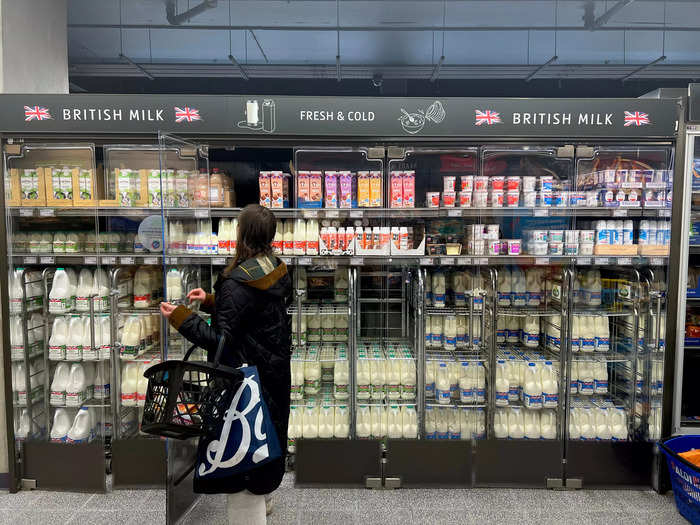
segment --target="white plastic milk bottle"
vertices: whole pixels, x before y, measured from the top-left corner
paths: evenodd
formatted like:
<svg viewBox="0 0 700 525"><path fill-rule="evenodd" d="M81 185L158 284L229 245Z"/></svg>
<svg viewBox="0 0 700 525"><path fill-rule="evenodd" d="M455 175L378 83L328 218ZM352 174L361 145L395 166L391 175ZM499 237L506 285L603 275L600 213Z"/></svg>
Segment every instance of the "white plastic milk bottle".
<svg viewBox="0 0 700 525"><path fill-rule="evenodd" d="M376 439L382 439L385 435L382 423L384 408L383 406L371 406L370 409L371 431L371 436Z"/></svg>
<svg viewBox="0 0 700 525"><path fill-rule="evenodd" d="M596 351L601 352L608 352L610 349L609 326L608 318L605 316L595 316L595 327L596 347Z"/></svg>
<svg viewBox="0 0 700 525"><path fill-rule="evenodd" d="M79 273L75 307L76 311L85 312L90 310L90 296L92 295L93 287L93 275L89 268L83 268Z"/></svg>
<svg viewBox="0 0 700 525"><path fill-rule="evenodd" d="M467 331L468 317L465 315L456 315L456 344L457 348L465 348L467 345Z"/></svg>
<svg viewBox="0 0 700 525"><path fill-rule="evenodd" d="M413 400L416 396L416 362L411 358L405 358L400 360L401 374L401 399L406 400Z"/></svg>
<svg viewBox="0 0 700 525"><path fill-rule="evenodd" d="M335 361L334 372L334 395L335 399L344 400L349 398L349 363L347 359L342 360Z"/></svg>
<svg viewBox="0 0 700 525"><path fill-rule="evenodd" d="M432 279L432 288L434 307L444 307L446 302L446 289L445 274L441 272L434 272Z"/></svg>
<svg viewBox="0 0 700 525"><path fill-rule="evenodd" d="M444 327L445 337L444 342L444 346L445 350L449 350L453 351L456 350L457 324L457 318L453 315L448 315L445 319Z"/></svg>
<svg viewBox="0 0 700 525"><path fill-rule="evenodd" d="M151 306L152 296L152 292L150 280L150 273L148 268L143 266L138 268L134 276L134 308L147 308Z"/></svg>
<svg viewBox="0 0 700 525"><path fill-rule="evenodd" d="M76 317L71 317L69 322L66 343L66 359L70 361L78 361L82 359L82 348L84 333L84 323L80 317L74 316Z"/></svg>
<svg viewBox="0 0 700 525"><path fill-rule="evenodd" d="M375 354L370 360L370 371L371 393L371 399L376 400L380 400L384 398L385 392L386 377L385 368L385 360L381 354Z"/></svg>
<svg viewBox="0 0 700 525"><path fill-rule="evenodd" d="M425 439L432 440L436 439L437 424L436 421L436 410L430 405L426 405L425 410Z"/></svg>
<svg viewBox="0 0 700 525"><path fill-rule="evenodd" d="M508 437L511 439L520 439L524 438L524 423L523 412L520 407L510 407L508 414Z"/></svg>
<svg viewBox="0 0 700 525"><path fill-rule="evenodd" d="M91 427L91 419L88 408L84 407L79 410L67 435L66 442L75 444L88 442L92 428Z"/></svg>
<svg viewBox="0 0 700 525"><path fill-rule="evenodd" d="M554 410L543 410L540 419L540 434L542 439L556 439L556 415Z"/></svg>
<svg viewBox="0 0 700 525"><path fill-rule="evenodd" d="M53 322L51 334L49 341L49 360L61 360L65 359L66 351L66 345L68 330L68 325L64 317L56 317Z"/></svg>
<svg viewBox="0 0 700 525"><path fill-rule="evenodd" d="M541 369L541 375L543 403L543 408L555 408L558 406L559 396L559 386L558 377L554 369L551 361L546 361Z"/></svg>
<svg viewBox="0 0 700 525"><path fill-rule="evenodd" d="M593 374L594 378L594 390L595 394L608 394L609 382L607 364L605 361L600 361L595 363L594 364L594 370Z"/></svg>
<svg viewBox="0 0 700 525"><path fill-rule="evenodd" d="M314 402L310 402L305 405L303 414L302 435L303 438L309 438L313 439L318 437L319 425L319 409Z"/></svg>
<svg viewBox="0 0 700 525"><path fill-rule="evenodd" d="M401 410L402 438L406 439L413 439L417 438L418 431L417 418L417 413L414 405L402 405Z"/></svg>
<svg viewBox="0 0 700 525"><path fill-rule="evenodd" d="M579 394L589 396L594 394L593 362L589 361L580 361L578 364L578 372Z"/></svg>
<svg viewBox="0 0 700 525"><path fill-rule="evenodd" d="M506 361L499 359L496 366L495 395L495 400L496 406L508 406L509 402L509 380L506 365Z"/></svg>
<svg viewBox="0 0 700 525"><path fill-rule="evenodd" d="M84 400L84 394L87 386L84 368L80 363L72 363L69 378L66 388L66 406L79 406Z"/></svg>
<svg viewBox="0 0 700 525"><path fill-rule="evenodd" d="M170 302L178 302L183 300L182 279L180 271L176 268L171 268L167 273L166 277L167 295L167 300Z"/></svg>
<svg viewBox="0 0 700 525"><path fill-rule="evenodd" d="M474 390L476 375L476 367L472 365L469 362L465 361L461 363L461 373L459 381L460 402L464 404L470 404L474 403Z"/></svg>
<svg viewBox="0 0 700 525"><path fill-rule="evenodd" d="M53 380L51 384L50 403L53 406L61 406L65 405L65 398L66 390L70 377L70 365L65 362L59 362L55 368Z"/></svg>
<svg viewBox="0 0 700 525"><path fill-rule="evenodd" d="M529 362L525 374L525 379L523 387L523 403L525 407L532 409L542 408L542 386L536 365L534 362Z"/></svg>
<svg viewBox="0 0 700 525"><path fill-rule="evenodd" d="M394 358L385 360L386 386L387 398L391 400L398 400L401 396L400 386L401 376L400 360Z"/></svg>
<svg viewBox="0 0 700 525"><path fill-rule="evenodd" d="M513 267L511 274L511 302L513 306L520 307L526 306L527 302L527 293L526 278L524 272L518 267Z"/></svg>
<svg viewBox="0 0 700 525"><path fill-rule="evenodd" d="M539 317L534 316L525 317L522 337L523 343L526 347L531 347L535 348L539 346L540 336L540 328Z"/></svg>
<svg viewBox="0 0 700 525"><path fill-rule="evenodd" d="M318 421L318 438L332 438L334 430L334 418L335 410L329 405L325 404L320 407Z"/></svg>
<svg viewBox="0 0 700 525"><path fill-rule="evenodd" d="M474 393L474 403L481 404L485 402L486 390L486 373L484 365L482 362L478 362L476 368L476 379Z"/></svg>
<svg viewBox="0 0 700 525"><path fill-rule="evenodd" d="M449 404L451 395L450 392L450 378L447 363L439 363L439 365L436 373L435 392L436 399L439 404Z"/></svg>
<svg viewBox="0 0 700 525"><path fill-rule="evenodd" d="M609 425L610 427L612 440L617 441L626 441L628 438L627 419L624 407L616 407L610 410L610 421Z"/></svg>
<svg viewBox="0 0 700 525"><path fill-rule="evenodd" d="M526 277L527 306L532 307L536 307L541 304L542 292L541 274L537 268L528 268L525 273Z"/></svg>
<svg viewBox="0 0 700 525"><path fill-rule="evenodd" d="M454 302L456 307L464 307L466 304L465 290L465 286L464 277L462 272L452 272L452 288L454 296Z"/></svg>
<svg viewBox="0 0 700 525"><path fill-rule="evenodd" d="M334 424L333 437L341 439L346 439L349 435L349 431L350 421L348 407L345 405L340 405L335 407L334 414Z"/></svg>
<svg viewBox="0 0 700 525"><path fill-rule="evenodd" d="M50 438L51 442L65 442L67 438L67 435L71 427L71 419L66 409L62 408L57 408L54 414L53 424L51 429Z"/></svg>
<svg viewBox="0 0 700 525"><path fill-rule="evenodd" d="M524 413L524 437L527 439L531 439L535 440L540 439L541 435L541 428L540 411L530 410L526 410Z"/></svg>
<svg viewBox="0 0 700 525"><path fill-rule="evenodd" d="M507 367L509 387L509 391L508 396L509 402L517 402L520 397L520 367L518 362L515 357L516 356L510 355L507 364L506 362Z"/></svg>
<svg viewBox="0 0 700 525"><path fill-rule="evenodd" d="M357 409L356 432L358 439L369 439L371 435L371 416L369 406L363 405L359 405Z"/></svg>
<svg viewBox="0 0 700 525"><path fill-rule="evenodd" d="M387 437L393 439L403 438L403 426L401 412L398 405L392 405L388 408L387 421Z"/></svg>
<svg viewBox="0 0 700 525"><path fill-rule="evenodd" d="M590 407L588 405L577 409L579 412L579 424L581 436L581 439L586 440L591 440L595 439L596 435L594 416Z"/></svg>
<svg viewBox="0 0 700 525"><path fill-rule="evenodd" d="M611 433L609 417L609 410L605 407L599 407L594 410L594 419L596 438L600 440L611 440Z"/></svg>
<svg viewBox="0 0 700 525"><path fill-rule="evenodd" d="M365 358L357 360L357 371L356 376L358 389L357 394L358 399L370 399L371 388L370 365L369 360Z"/></svg>
<svg viewBox="0 0 700 525"><path fill-rule="evenodd" d="M127 362L123 366L122 370L121 393L121 402L122 406L136 406L137 402L138 370L139 364Z"/></svg>
<svg viewBox="0 0 700 525"><path fill-rule="evenodd" d="M122 359L132 359L138 355L140 351L140 322L136 316L131 316L126 320L122 331L120 351Z"/></svg>
<svg viewBox="0 0 700 525"><path fill-rule="evenodd" d="M71 310L70 284L68 275L64 268L57 268L55 273L51 290L49 294L49 312L56 314L60 314L68 312Z"/></svg>
<svg viewBox="0 0 700 525"><path fill-rule="evenodd" d="M508 409L496 409L494 416L494 434L497 439L506 439L508 436Z"/></svg>
<svg viewBox="0 0 700 525"><path fill-rule="evenodd" d="M580 333L580 351L590 353L594 352L596 347L595 322L595 318L592 316L585 316L581 318Z"/></svg>
<svg viewBox="0 0 700 525"><path fill-rule="evenodd" d="M510 306L511 304L512 282L511 269L505 266L498 274L497 282L498 304L500 306Z"/></svg>

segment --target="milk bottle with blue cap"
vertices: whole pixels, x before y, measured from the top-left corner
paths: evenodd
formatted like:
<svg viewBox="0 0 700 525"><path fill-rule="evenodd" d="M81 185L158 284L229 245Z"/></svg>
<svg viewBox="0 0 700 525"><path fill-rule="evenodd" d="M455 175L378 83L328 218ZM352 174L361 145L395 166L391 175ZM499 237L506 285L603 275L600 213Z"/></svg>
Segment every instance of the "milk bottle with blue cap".
<svg viewBox="0 0 700 525"><path fill-rule="evenodd" d="M510 407L508 414L508 437L511 439L520 439L524 438L524 421L523 412L520 407Z"/></svg>
<svg viewBox="0 0 700 525"><path fill-rule="evenodd" d="M532 410L524 410L524 437L527 439L540 439L541 435L541 430L540 411Z"/></svg>
<svg viewBox="0 0 700 525"><path fill-rule="evenodd" d="M542 386L538 371L534 362L529 362L525 374L525 379L523 389L523 403L525 407L533 409L542 408Z"/></svg>
<svg viewBox="0 0 700 525"><path fill-rule="evenodd" d="M437 371L435 386L435 393L436 399L439 404L450 404L450 382L449 371L446 363L443 362L439 364Z"/></svg>

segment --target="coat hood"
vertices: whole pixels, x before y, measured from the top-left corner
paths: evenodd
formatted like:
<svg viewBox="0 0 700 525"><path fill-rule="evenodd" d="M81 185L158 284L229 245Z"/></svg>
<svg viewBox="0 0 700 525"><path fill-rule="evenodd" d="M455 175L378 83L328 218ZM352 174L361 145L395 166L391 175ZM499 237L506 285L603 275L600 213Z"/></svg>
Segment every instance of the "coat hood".
<svg viewBox="0 0 700 525"><path fill-rule="evenodd" d="M286 265L278 258L274 256L261 256L246 260L233 269L228 277L242 284L271 294L278 297L287 298L291 292L291 281L288 274Z"/></svg>

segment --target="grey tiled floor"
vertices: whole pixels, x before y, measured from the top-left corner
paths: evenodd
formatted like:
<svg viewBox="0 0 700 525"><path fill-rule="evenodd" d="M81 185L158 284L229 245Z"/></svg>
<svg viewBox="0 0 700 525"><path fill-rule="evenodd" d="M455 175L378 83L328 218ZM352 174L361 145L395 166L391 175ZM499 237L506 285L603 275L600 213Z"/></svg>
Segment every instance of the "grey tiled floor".
<svg viewBox="0 0 700 525"><path fill-rule="evenodd" d="M518 489L420 490L371 491L362 489L298 489L293 486L293 475L287 475L281 487L273 494L274 511L268 520L269 525L341 525L426 524L430 525L505 523L554 524L658 524L671 525L688 523L677 513L671 494L660 496L650 491L605 491L587 490L572 492ZM0 494L0 524L25 525L59 524L100 525L153 525L165 523L165 493L161 490L117 491L102 495L34 491L15 494ZM202 496L184 521L184 525L226 525L225 495Z"/></svg>

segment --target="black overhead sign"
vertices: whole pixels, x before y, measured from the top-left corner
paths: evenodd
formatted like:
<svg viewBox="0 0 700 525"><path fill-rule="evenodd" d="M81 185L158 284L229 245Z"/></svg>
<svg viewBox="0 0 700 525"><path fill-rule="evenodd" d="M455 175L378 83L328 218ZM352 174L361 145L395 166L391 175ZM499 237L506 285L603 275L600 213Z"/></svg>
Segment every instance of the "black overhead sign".
<svg viewBox="0 0 700 525"><path fill-rule="evenodd" d="M696 83L689 85L689 121L695 123L700 122L700 84Z"/></svg>
<svg viewBox="0 0 700 525"><path fill-rule="evenodd" d="M212 134L222 135L295 136L430 137L610 137L615 138L670 137L675 136L678 106L675 100L641 99L385 98L173 95L29 95L0 95L1 131L7 133L175 133L187 135Z"/></svg>

